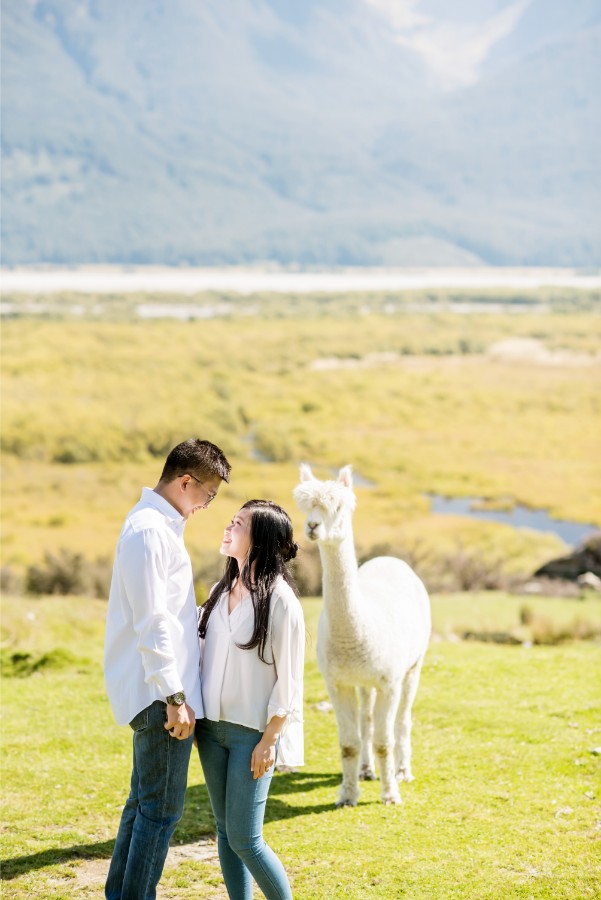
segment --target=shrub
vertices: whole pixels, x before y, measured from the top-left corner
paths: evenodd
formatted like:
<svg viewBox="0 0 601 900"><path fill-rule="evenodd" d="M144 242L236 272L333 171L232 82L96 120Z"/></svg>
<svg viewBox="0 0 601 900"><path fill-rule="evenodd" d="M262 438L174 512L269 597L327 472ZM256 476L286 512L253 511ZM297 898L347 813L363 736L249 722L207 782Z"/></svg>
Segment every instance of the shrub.
<svg viewBox="0 0 601 900"><path fill-rule="evenodd" d="M63 548L57 553L46 552L43 563L29 565L26 574L26 590L33 594L85 595L103 598L108 598L112 569L111 560L107 557L101 557L94 561L87 561L83 555Z"/></svg>
<svg viewBox="0 0 601 900"><path fill-rule="evenodd" d="M390 556L398 558L405 562L422 578L426 581L426 574L431 572L433 560L431 550L426 547L423 541L417 540L399 546L395 546L388 542L377 543L371 546L368 551L358 550L358 560L360 565L370 559L380 556Z"/></svg>
<svg viewBox="0 0 601 900"><path fill-rule="evenodd" d="M1 652L2 673L4 677L27 677L47 670L58 671L74 667L85 669L89 664L89 660L76 657L69 650L59 647L44 654L36 659L31 653L23 651L15 651L11 653L4 647Z"/></svg>
<svg viewBox="0 0 601 900"><path fill-rule="evenodd" d="M520 610L520 626L506 631L483 630L479 631L465 631L462 635L463 639L504 644L522 644L526 642L537 645L553 646L570 641L580 640L585 641L590 640L599 641L601 637L601 624L590 620L577 617L570 622L559 623L555 622L548 616L541 613L535 613L529 606L523 605Z"/></svg>
<svg viewBox="0 0 601 900"><path fill-rule="evenodd" d="M531 607L526 604L521 606L519 615L520 619L520 624L525 625L530 625L533 620L533 612Z"/></svg>
<svg viewBox="0 0 601 900"><path fill-rule="evenodd" d="M56 554L46 552L43 563L30 565L27 569L26 580L26 588L28 592L36 594L81 594L86 593L88 586L87 569L84 558L81 554L63 549Z"/></svg>
<svg viewBox="0 0 601 900"><path fill-rule="evenodd" d="M56 449L52 455L52 461L65 464L69 464L86 463L94 461L98 458L95 450L84 442L80 441L74 438L65 441Z"/></svg>
<svg viewBox="0 0 601 900"><path fill-rule="evenodd" d="M511 589L522 579L505 571L503 560L482 555L475 551L468 550L459 542L452 551L438 554L419 540L403 546L395 546L389 543L380 543L372 545L367 551L362 551L358 554L360 564L377 556L392 556L405 560L424 582L430 593L463 591Z"/></svg>
<svg viewBox="0 0 601 900"><path fill-rule="evenodd" d="M305 550L301 548L297 556L291 565L291 569L301 596L321 596L322 592L322 572L319 551L315 545Z"/></svg>
<svg viewBox="0 0 601 900"><path fill-rule="evenodd" d="M30 653L21 651L10 653L5 647L0 650L1 657L0 657L2 673L3 677L15 677L26 676L32 673L33 658Z"/></svg>
<svg viewBox="0 0 601 900"><path fill-rule="evenodd" d="M530 624L530 629L533 643L539 645L554 645L573 640L599 640L601 636L601 625L581 618L575 618L571 623L557 624L551 621L548 617L541 615L535 615Z"/></svg>
<svg viewBox="0 0 601 900"><path fill-rule="evenodd" d="M11 594L16 595L22 593L23 589L23 578L20 573L16 572L11 566L7 565L0 567L0 591L4 594Z"/></svg>
<svg viewBox="0 0 601 900"><path fill-rule="evenodd" d="M507 587L507 582L503 574L503 565L501 560L485 558L472 551L467 550L462 544L457 544L454 551L445 555L442 559L442 565L452 580L453 590L465 591L478 590L493 590Z"/></svg>
<svg viewBox="0 0 601 900"><path fill-rule="evenodd" d="M266 461L275 462L286 462L291 460L294 456L293 447L288 434L284 430L280 430L266 426L261 426L256 429L255 436L255 450L259 457Z"/></svg>

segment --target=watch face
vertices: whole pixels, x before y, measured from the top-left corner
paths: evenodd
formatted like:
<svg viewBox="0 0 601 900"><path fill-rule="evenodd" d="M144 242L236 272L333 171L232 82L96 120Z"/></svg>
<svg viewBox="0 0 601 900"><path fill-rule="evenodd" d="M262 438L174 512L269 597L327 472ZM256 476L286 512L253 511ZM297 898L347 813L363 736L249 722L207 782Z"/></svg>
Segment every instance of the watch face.
<svg viewBox="0 0 601 900"><path fill-rule="evenodd" d="M179 692L167 698L167 702L171 705L177 705L177 706L185 704L185 695L183 692Z"/></svg>

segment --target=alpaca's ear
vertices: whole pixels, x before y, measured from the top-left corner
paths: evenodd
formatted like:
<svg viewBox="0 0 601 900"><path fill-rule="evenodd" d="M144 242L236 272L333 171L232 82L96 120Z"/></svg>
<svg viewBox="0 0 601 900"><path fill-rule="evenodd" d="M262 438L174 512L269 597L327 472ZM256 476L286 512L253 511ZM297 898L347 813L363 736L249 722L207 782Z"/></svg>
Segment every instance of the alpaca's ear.
<svg viewBox="0 0 601 900"><path fill-rule="evenodd" d="M315 480L313 475L310 467L308 464L302 463L300 466L300 481L302 482L310 480Z"/></svg>
<svg viewBox="0 0 601 900"><path fill-rule="evenodd" d="M340 469L338 476L338 481L344 485L345 487L352 488L352 465L348 465Z"/></svg>

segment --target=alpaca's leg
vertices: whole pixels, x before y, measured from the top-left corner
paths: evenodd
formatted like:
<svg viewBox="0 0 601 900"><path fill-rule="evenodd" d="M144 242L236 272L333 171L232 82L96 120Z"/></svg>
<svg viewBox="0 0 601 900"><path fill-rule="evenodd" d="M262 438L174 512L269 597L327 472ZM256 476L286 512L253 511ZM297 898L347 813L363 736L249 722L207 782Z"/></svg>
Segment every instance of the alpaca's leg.
<svg viewBox="0 0 601 900"><path fill-rule="evenodd" d="M373 712L376 693L375 689L362 688L360 690L361 712L361 753L359 775L359 780L376 780L373 750Z"/></svg>
<svg viewBox="0 0 601 900"><path fill-rule="evenodd" d="M394 733L395 715L399 702L401 685L399 684L386 690L378 687L374 711L374 749L378 764L381 783L381 798L384 803L389 804L401 803L401 799L394 773Z"/></svg>
<svg viewBox="0 0 601 900"><path fill-rule="evenodd" d="M401 696L395 723L395 765L396 777L398 781L412 781L411 760L412 751L411 747L412 707L418 688L423 658L404 676Z"/></svg>
<svg viewBox="0 0 601 900"><path fill-rule="evenodd" d="M336 715L341 754L342 772L342 781L336 806L356 806L360 792L358 782L361 739L360 741L359 718L357 692L355 687L344 687L328 684L328 689Z"/></svg>

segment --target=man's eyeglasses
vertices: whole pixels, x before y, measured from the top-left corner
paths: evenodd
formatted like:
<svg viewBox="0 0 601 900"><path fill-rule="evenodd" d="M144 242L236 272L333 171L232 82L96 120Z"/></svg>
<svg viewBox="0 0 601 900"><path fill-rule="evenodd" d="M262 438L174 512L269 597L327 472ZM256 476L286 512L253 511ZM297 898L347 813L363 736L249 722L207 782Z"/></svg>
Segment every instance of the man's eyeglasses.
<svg viewBox="0 0 601 900"><path fill-rule="evenodd" d="M208 507L215 498L217 496L216 492L212 493L208 492L206 498L203 504L202 503L203 507ZM187 474L202 487L204 488L204 484L195 476L191 473L184 473ZM179 475L180 478L184 477L184 475Z"/></svg>

